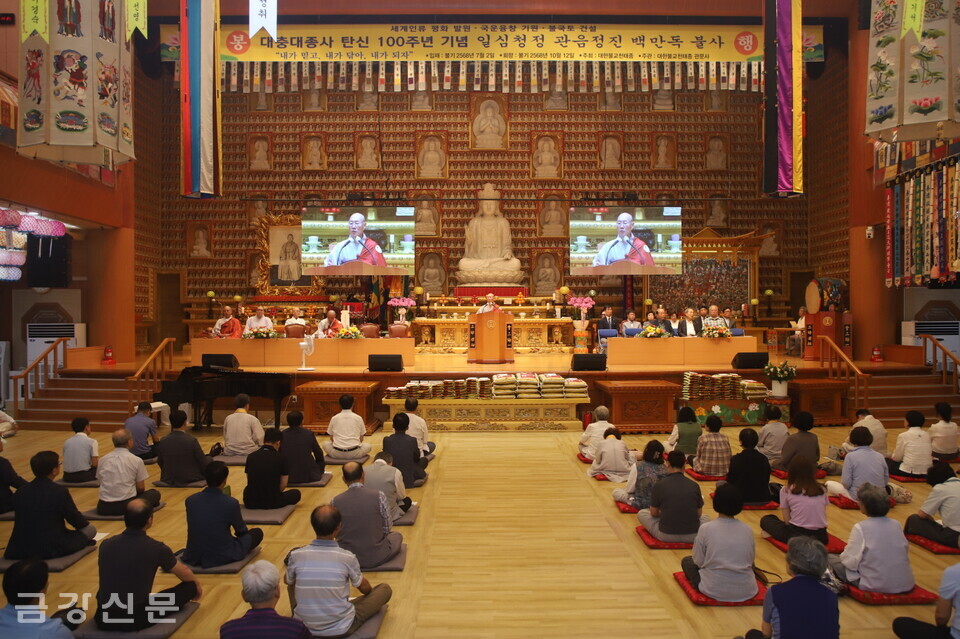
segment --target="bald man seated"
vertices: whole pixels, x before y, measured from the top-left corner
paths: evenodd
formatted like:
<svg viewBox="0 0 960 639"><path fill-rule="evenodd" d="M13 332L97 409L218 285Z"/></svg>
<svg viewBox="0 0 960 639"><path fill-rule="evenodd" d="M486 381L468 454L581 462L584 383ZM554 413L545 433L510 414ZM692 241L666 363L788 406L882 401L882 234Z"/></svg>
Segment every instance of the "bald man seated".
<svg viewBox="0 0 960 639"><path fill-rule="evenodd" d="M330 504L339 510L342 516L342 525L337 540L341 547L355 554L362 569L367 570L375 568L393 558L400 552L403 540L401 533L391 532L392 523L389 506L383 493L366 487L363 467L357 462L348 462L342 467L343 480L348 487L346 491L334 497Z"/></svg>
<svg viewBox="0 0 960 639"><path fill-rule="evenodd" d="M97 468L97 477L100 481L97 514L109 516L124 515L128 502L138 497L146 501L154 508L160 504L160 492L154 489L147 490L144 484L148 476L143 459L132 453L133 439L127 429L119 429L112 434L112 442L115 448L99 460Z"/></svg>

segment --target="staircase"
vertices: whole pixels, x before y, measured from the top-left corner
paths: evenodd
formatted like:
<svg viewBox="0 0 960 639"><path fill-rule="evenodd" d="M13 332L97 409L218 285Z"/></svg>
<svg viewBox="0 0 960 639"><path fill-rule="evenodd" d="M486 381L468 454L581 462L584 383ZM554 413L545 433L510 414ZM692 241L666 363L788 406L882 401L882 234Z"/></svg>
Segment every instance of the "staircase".
<svg viewBox="0 0 960 639"><path fill-rule="evenodd" d="M946 402L954 406L955 414L960 413L960 395L951 385L951 379L948 375L947 383L943 383L941 375L932 373L925 373L883 375L875 374L870 378L870 395L868 407L874 417L882 421L887 428L902 428L904 415L908 410L917 410L923 413L927 418L928 425L938 421L933 410L933 405L938 402Z"/></svg>
<svg viewBox="0 0 960 639"><path fill-rule="evenodd" d="M124 377L112 378L55 377L44 381L44 388L35 392L28 408L19 410L17 419L18 425L25 429L69 431L72 418L85 417L90 420L92 431L111 432L121 427L125 419L134 412L133 406L128 405L127 383Z"/></svg>

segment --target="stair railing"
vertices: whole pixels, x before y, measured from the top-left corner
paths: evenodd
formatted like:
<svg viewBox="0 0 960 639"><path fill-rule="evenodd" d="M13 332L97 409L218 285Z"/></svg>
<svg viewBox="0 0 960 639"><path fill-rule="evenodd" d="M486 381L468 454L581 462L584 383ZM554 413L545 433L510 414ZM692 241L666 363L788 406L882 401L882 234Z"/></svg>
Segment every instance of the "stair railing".
<svg viewBox="0 0 960 639"><path fill-rule="evenodd" d="M62 337L57 339L20 373L10 377L13 384L13 416L16 421L19 411L28 409L33 393L45 386L47 381L58 376L60 367L61 347L73 338ZM22 399L22 407L19 405Z"/></svg>
<svg viewBox="0 0 960 639"><path fill-rule="evenodd" d="M827 368L829 378L842 379L854 387L854 410L867 407L869 400L870 374L864 374L833 340L823 334L817 337L821 341L820 358L820 365Z"/></svg>
<svg viewBox="0 0 960 639"><path fill-rule="evenodd" d="M933 372L936 373L938 365L941 365L941 383L946 384L948 375L952 376L951 387L954 394L958 389L958 371L960 371L960 359L940 342L935 336L928 334L920 334L915 336L922 339L921 345L925 356L929 352L927 349L927 341L933 345L932 354L932 358ZM948 367L947 363L948 357L954 364L952 372L948 371Z"/></svg>
<svg viewBox="0 0 960 639"><path fill-rule="evenodd" d="M173 349L176 339L168 337L162 340L153 352L133 375L126 378L127 384L128 406L133 406L142 401L151 401L153 393L158 392L167 373L173 366Z"/></svg>

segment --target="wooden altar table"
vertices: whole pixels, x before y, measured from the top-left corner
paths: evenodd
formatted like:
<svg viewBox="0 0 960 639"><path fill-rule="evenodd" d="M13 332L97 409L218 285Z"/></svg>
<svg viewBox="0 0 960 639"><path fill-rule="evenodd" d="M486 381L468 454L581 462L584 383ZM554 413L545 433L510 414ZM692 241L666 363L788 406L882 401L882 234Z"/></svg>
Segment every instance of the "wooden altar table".
<svg viewBox="0 0 960 639"><path fill-rule="evenodd" d="M757 339L752 336L714 339L710 338L663 338L659 339L641 338L608 338L607 343L607 365L623 365L652 364L659 365L711 366L718 365L729 366L735 355L740 352L755 352L757 348Z"/></svg>
<svg viewBox="0 0 960 639"><path fill-rule="evenodd" d="M603 403L610 409L611 415L609 420L622 432L630 433L639 432L670 432L675 422L675 399L681 391L681 385L659 380L631 380L627 381L599 380L595 384L601 390ZM638 339L637 341L674 341L666 340ZM624 338L629 341L633 338Z"/></svg>
<svg viewBox="0 0 960 639"><path fill-rule="evenodd" d="M576 405L589 402L588 398L554 399L445 399L420 399L418 412L429 424L431 430L487 431L504 430L581 430L582 422L577 416ZM405 399L384 399L382 403L389 407L391 427L393 416L403 411Z"/></svg>
<svg viewBox="0 0 960 639"><path fill-rule="evenodd" d="M526 317L522 318L507 305L502 309L513 313L513 347L516 352L528 352L532 349L543 351L570 352L573 342L573 328L572 319L565 317L560 319L543 317L539 318ZM419 349L427 350L432 348L467 352L469 325L465 315L461 318L434 318L418 317L414 319L412 330ZM553 327L559 327L561 331L559 344L554 338ZM429 328L428 335L424 335L424 326Z"/></svg>
<svg viewBox="0 0 960 639"><path fill-rule="evenodd" d="M339 397L344 394L353 395L355 402L352 410L364 419L367 435L373 434L381 425L380 420L374 416L374 405L375 395L380 386L380 382L354 381L314 381L297 386L295 391L304 413L304 427L312 431L325 434L331 417L340 412Z"/></svg>
<svg viewBox="0 0 960 639"><path fill-rule="evenodd" d="M241 367L300 366L301 357L300 340L293 338L261 339L228 339L194 338L191 348L191 365L200 366L203 354L212 353L230 353L236 356ZM326 338L314 340L314 352L306 358L308 365L318 368L336 366L367 366L369 354L399 354L403 356L404 366L413 366L415 356L414 340L409 338L343 339Z"/></svg>
<svg viewBox="0 0 960 639"><path fill-rule="evenodd" d="M851 424L851 420L847 417L846 400L850 387L848 383L842 380L820 378L816 379L798 378L788 382L788 392L792 404L791 408L793 416L802 411L808 411L814 415L814 425L819 426L843 426Z"/></svg>

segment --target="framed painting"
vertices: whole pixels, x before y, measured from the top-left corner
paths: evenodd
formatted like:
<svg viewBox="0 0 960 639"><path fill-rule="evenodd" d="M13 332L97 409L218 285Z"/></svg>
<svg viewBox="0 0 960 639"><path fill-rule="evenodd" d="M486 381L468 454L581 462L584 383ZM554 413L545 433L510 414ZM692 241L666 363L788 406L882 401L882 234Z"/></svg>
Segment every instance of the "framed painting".
<svg viewBox="0 0 960 639"><path fill-rule="evenodd" d="M537 214L538 226L538 236L543 237L557 237L566 238L569 232L568 221L571 194L570 190L538 190L536 199L538 204Z"/></svg>
<svg viewBox="0 0 960 639"><path fill-rule="evenodd" d="M185 247L187 254L190 258L208 259L213 257L213 243L212 230L213 226L210 222L193 221L186 224Z"/></svg>
<svg viewBox="0 0 960 639"><path fill-rule="evenodd" d="M415 207L414 217L416 237L433 237L441 235L441 193L437 191L410 191L408 195L408 202Z"/></svg>
<svg viewBox="0 0 960 639"><path fill-rule="evenodd" d="M375 132L365 131L367 132L355 132L354 137L354 153L355 169L359 171L379 171L381 168L382 159L379 135Z"/></svg>
<svg viewBox="0 0 960 639"><path fill-rule="evenodd" d="M302 258L303 242L300 216L287 214L268 214L258 220L257 231L257 246L261 257L259 263L258 293L262 295L303 295L320 293L318 278L302 274Z"/></svg>
<svg viewBox="0 0 960 639"><path fill-rule="evenodd" d="M624 163L624 134L621 132L601 132L597 134L598 164L598 169L602 171L619 170L623 169Z"/></svg>
<svg viewBox="0 0 960 639"><path fill-rule="evenodd" d="M563 131L531 131L530 136L530 149L531 157L530 170L531 178L537 180L548 180L561 179L563 175Z"/></svg>
<svg viewBox="0 0 960 639"><path fill-rule="evenodd" d="M430 247L428 248L418 248L415 259L416 265L416 281L429 295L446 295L450 287L450 281L448 268L449 260L449 247Z"/></svg>
<svg viewBox="0 0 960 639"><path fill-rule="evenodd" d="M730 213L730 197L728 193L715 192L708 194L704 206L704 226L714 228L728 228L730 225L729 217Z"/></svg>
<svg viewBox="0 0 960 639"><path fill-rule="evenodd" d="M564 257L567 252L549 248L537 247L529 250L530 287L531 295L535 297L551 297L558 288L563 284L566 268Z"/></svg>
<svg viewBox="0 0 960 639"><path fill-rule="evenodd" d="M273 170L273 154L272 135L268 133L249 133L247 136L247 169L252 172Z"/></svg>
<svg viewBox="0 0 960 639"><path fill-rule="evenodd" d="M327 146L326 133L321 132L301 133L300 149L301 165L301 171L321 171L327 169Z"/></svg>
<svg viewBox="0 0 960 639"><path fill-rule="evenodd" d="M651 134L650 168L654 170L677 170L677 135L674 133L664 133L659 132Z"/></svg>
<svg viewBox="0 0 960 639"><path fill-rule="evenodd" d="M707 133L704 138L704 169L722 171L728 170L730 165L730 136L720 133Z"/></svg>
<svg viewBox="0 0 960 639"><path fill-rule="evenodd" d="M449 176L448 151L448 136L446 131L417 131L416 136L416 178L421 179L445 179Z"/></svg>
<svg viewBox="0 0 960 639"><path fill-rule="evenodd" d="M474 150L503 150L509 148L509 113L507 96L495 93L475 93L471 95L469 140L470 148Z"/></svg>

